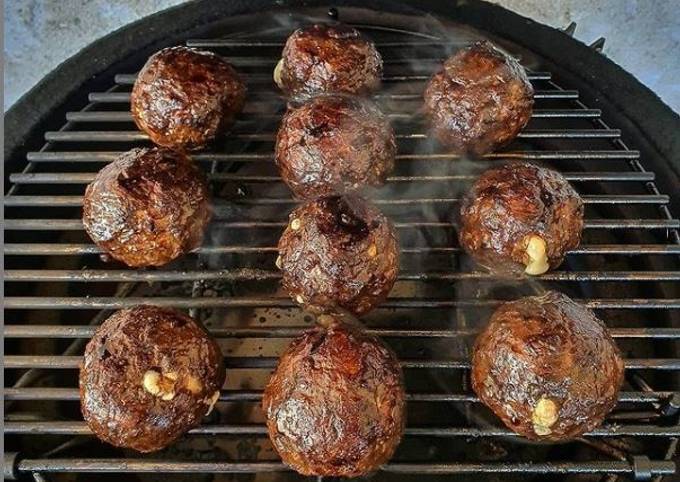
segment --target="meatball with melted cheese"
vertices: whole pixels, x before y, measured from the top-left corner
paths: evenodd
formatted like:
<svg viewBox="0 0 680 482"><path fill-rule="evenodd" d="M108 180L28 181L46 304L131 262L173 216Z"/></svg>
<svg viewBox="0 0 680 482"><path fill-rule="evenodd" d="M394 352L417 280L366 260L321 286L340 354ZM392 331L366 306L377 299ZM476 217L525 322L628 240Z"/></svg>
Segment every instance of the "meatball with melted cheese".
<svg viewBox="0 0 680 482"><path fill-rule="evenodd" d="M197 322L183 313L171 309L144 305L116 312L100 326L86 348L79 379L82 415L90 428L98 438L116 446L129 448L142 452L157 451L171 444L186 432L199 424L204 416L210 412L217 401L225 376L222 354L217 344Z"/></svg>
<svg viewBox="0 0 680 482"><path fill-rule="evenodd" d="M604 324L586 307L557 292L549 292L541 296L528 297L503 304L493 315L488 325L478 337L473 351L472 366L472 387L482 401L513 431L530 439L560 441L578 437L600 425L606 416L615 407L624 377L624 364L619 350Z"/></svg>
<svg viewBox="0 0 680 482"><path fill-rule="evenodd" d="M347 197L332 197L306 203L295 209L290 215L288 224L278 243L279 257L276 263L281 270L283 287L294 300L308 310L318 313L345 310L355 315L362 315L372 310L386 298L397 278L399 266L399 251L396 230L389 220L379 211L361 198Z"/></svg>
<svg viewBox="0 0 680 482"><path fill-rule="evenodd" d="M555 171L527 163L512 163L484 171L463 198L460 211L459 241L462 248L479 263L499 274L511 274L521 272L531 275L539 275L560 265L567 251L575 248L579 245L584 224L584 208L582 199L562 175Z"/></svg>

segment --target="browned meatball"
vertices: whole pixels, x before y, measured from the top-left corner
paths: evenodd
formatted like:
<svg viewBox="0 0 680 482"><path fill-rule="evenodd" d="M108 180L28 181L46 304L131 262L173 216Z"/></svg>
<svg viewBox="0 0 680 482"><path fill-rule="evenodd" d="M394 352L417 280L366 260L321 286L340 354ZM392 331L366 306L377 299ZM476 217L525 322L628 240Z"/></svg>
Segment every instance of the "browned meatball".
<svg viewBox="0 0 680 482"><path fill-rule="evenodd" d="M125 153L101 170L85 192L83 211L83 222L85 230L96 244L114 258L132 267L160 266L201 245L205 229L211 218L210 197L204 174L185 154L151 147L151 149L134 149Z"/></svg>
<svg viewBox="0 0 680 482"><path fill-rule="evenodd" d="M472 387L479 397L510 429L528 438L558 441L577 437L597 427L617 403L618 393L623 382L624 366L619 350L603 323L586 307L557 292L549 292L539 297L528 297L502 305L493 315L489 324L476 341L472 362Z"/></svg>
<svg viewBox="0 0 680 482"><path fill-rule="evenodd" d="M222 354L214 340L191 318L175 310L151 306L139 306L116 312L100 326L86 348L79 379L80 387L81 409L86 422L97 437L116 446L131 448L141 452L149 452L159 450L169 445L190 429L200 424L202 418L211 411L218 398L225 376Z"/></svg>
<svg viewBox="0 0 680 482"><path fill-rule="evenodd" d="M279 255L277 266L282 270L282 286L296 302L312 312L325 312L340 308L357 315L366 313L374 308L386 298L397 278L399 263L399 251L396 232L392 224L382 213L362 199L333 197L306 203L296 208L290 215L290 220L278 244Z"/></svg>
<svg viewBox="0 0 680 482"><path fill-rule="evenodd" d="M516 60L497 49L487 41L477 43L460 51L445 61L443 66L430 80L424 93L425 109L433 133L440 142L456 152L479 155L491 152L513 140L530 119L533 105L533 89L524 70Z"/></svg>
<svg viewBox="0 0 680 482"><path fill-rule="evenodd" d="M481 264L498 273L516 273L522 271L531 275L538 275L560 265L567 251L578 247L583 227L583 203L580 197L563 176L552 170L526 163L512 163L485 171L462 200L459 239L462 248Z"/></svg>
<svg viewBox="0 0 680 482"><path fill-rule="evenodd" d="M232 125L235 116L242 110L247 89L234 68L222 58L215 54L183 47L165 48L151 56L138 75L131 94L131 112L137 126L148 135L153 142L159 145L180 150L201 148Z"/></svg>
<svg viewBox="0 0 680 482"><path fill-rule="evenodd" d="M308 331L293 342L282 357L264 392L263 403L270 439L284 462L301 474L310 475L356 477L372 472L390 459L399 443L404 430L405 418L405 397L401 370L397 358L379 339L340 325L335 325L327 329L319 328Z"/></svg>
<svg viewBox="0 0 680 482"><path fill-rule="evenodd" d="M380 85L382 73L382 59L374 44L365 38L355 29L344 25L331 25L319 24L296 30L288 39L283 50L282 57L274 72L274 80L284 92L296 99L306 98L321 93L369 94L377 89Z"/></svg>
<svg viewBox="0 0 680 482"><path fill-rule="evenodd" d="M278 132L276 144L276 161L283 179L298 198L309 199L355 192L366 186L380 186L394 167L396 144L393 131L388 121L374 104L367 100L333 95L317 97L298 108L290 111L284 117Z"/></svg>

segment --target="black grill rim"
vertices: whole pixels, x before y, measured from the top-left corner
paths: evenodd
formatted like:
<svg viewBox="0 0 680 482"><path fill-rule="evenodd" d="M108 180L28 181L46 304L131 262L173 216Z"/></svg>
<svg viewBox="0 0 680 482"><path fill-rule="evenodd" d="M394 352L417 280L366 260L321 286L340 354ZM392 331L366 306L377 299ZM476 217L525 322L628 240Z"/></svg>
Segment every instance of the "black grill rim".
<svg viewBox="0 0 680 482"><path fill-rule="evenodd" d="M536 471L536 473L561 473L565 472L570 473L577 473L581 471L592 471L596 473L603 471L619 473L633 473L637 477L641 474L649 472L650 477L654 471L648 470L649 460L644 457L634 457L629 463L616 465L609 463L605 463L601 465L591 465L587 469L575 467L576 465L570 466L569 463L557 463L539 464L532 466ZM527 471L528 467L524 464L486 464L482 472L520 472ZM213 467L216 472L239 472L251 469L250 464L234 464L226 463ZM104 460L94 461L94 462L103 464L98 469L109 471L116 472L119 462L127 463L129 461L118 460L108 465L109 461ZM395 472L410 473L415 469L408 464L393 464L387 467L388 471ZM592 100L591 95L598 96L588 89L587 84L583 84L584 99L591 99L585 101L592 105L598 105L598 100ZM69 461L62 465L59 464L63 461L56 459L50 467L51 470L60 471L69 470ZM44 461L25 459L18 464L24 464L23 470L34 470L36 466L32 464L37 462L38 466ZM459 472L475 471L480 470L479 467L471 465L468 468L463 465L455 469ZM60 430L63 429L67 431L80 431L81 427L72 424L62 427L55 427ZM152 461L146 461L150 463L146 467L142 464L134 470L145 471L154 470L155 468ZM14 431L8 428L8 433L18 433L26 429L30 431L30 427L27 428L20 424L15 424ZM446 464L442 464L433 468L431 473L437 473L438 470L446 471L451 469ZM635 142L647 143L651 142L648 137L643 132L639 132L642 137L635 139ZM91 471L95 466L86 466L78 467L71 465L71 469L78 468L84 471ZM672 470L670 464L661 466L659 474ZM674 178L670 180L671 189L664 192L675 192L674 187L678 185ZM610 120L616 117L611 117L606 119L614 125L623 125L622 120ZM269 468L262 467L266 470L280 470L280 464L271 464ZM645 164L655 166L654 162L647 156L645 156ZM553 71L560 71L559 67L552 66L548 60L545 65L551 65ZM672 165L669 158L667 165L672 171L676 166ZM455 20L466 22L463 18L456 17ZM665 162L663 158L659 158L659 162ZM677 203L677 198L672 201ZM462 431L460 435L466 435ZM631 122L628 118L624 120ZM670 435L676 432L669 432ZM664 169L659 169L659 171L664 171ZM181 470L181 466L176 467ZM245 431L249 430L246 426ZM209 431L210 427L205 429ZM68 107L71 105L64 104ZM205 28L205 24L201 27Z"/></svg>
<svg viewBox="0 0 680 482"><path fill-rule="evenodd" d="M542 25L503 8L478 0L451 0L445 3L434 0L410 0L399 2L380 0L339 0L335 2L289 0L284 3L274 0L233 0L226 2L200 0L168 9L135 22L93 43L63 63L20 99L5 115L5 153L6 172L17 172L24 166L26 153L31 150L38 150L42 144L41 132L58 129L68 109L74 105L85 105L87 93L101 90L117 72L133 71L131 67L160 47L180 42L207 25L229 16L271 9L285 9L297 7L339 7L352 6L401 13L424 11L462 22L505 38L541 56L553 72L579 88L587 105L611 113L604 120L622 128L626 136L635 140L647 165L659 175L657 182L663 192L676 192L680 179L680 116L667 106L649 89L609 59L559 30ZM674 197L668 207L674 213L680 212L680 197ZM9 180L5 176L5 189L9 188Z"/></svg>

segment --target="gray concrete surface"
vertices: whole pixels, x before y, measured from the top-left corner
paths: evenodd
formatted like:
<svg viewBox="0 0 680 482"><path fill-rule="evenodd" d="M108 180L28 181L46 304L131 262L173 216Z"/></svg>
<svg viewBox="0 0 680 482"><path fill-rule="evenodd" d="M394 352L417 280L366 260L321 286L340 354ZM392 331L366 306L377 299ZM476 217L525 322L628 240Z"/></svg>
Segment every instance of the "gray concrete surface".
<svg viewBox="0 0 680 482"><path fill-rule="evenodd" d="M607 38L604 53L634 75L653 90L676 111L680 112L680 9L680 0L492 0L496 3L543 23L556 27L564 27L574 20L578 25L575 37L587 44L601 36ZM5 62L4 69L4 106L5 110L49 72L62 62L96 39L129 23L157 11L179 4L182 0L4 0L4 35Z"/></svg>

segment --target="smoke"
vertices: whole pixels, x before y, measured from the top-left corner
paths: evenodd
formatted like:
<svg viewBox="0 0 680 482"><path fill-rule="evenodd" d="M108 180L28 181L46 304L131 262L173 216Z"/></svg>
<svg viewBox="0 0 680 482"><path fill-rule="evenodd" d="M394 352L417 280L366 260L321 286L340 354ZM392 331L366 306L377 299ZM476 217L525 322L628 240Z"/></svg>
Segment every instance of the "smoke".
<svg viewBox="0 0 680 482"><path fill-rule="evenodd" d="M402 273L427 274L436 271L451 273L468 273L485 271L460 252L444 255L436 253L438 248L457 246L457 230L459 203L454 201L463 197L475 178L483 171L499 162L449 154L446 149L430 136L422 112L422 90L426 84L420 78L431 75L441 67L441 60L453 54L459 49L485 37L466 28L443 23L430 15L415 17L411 30L428 33L414 42L434 41L433 45L404 46L386 58L384 77L419 76L417 81L384 82L377 99L380 108L391 120L398 139L399 150L393 178L412 179L412 181L392 182L380 190L365 194L374 199L386 198L412 202L403 205L389 206L379 205L395 222L419 221L424 224L451 224L442 228L408 228L400 230L402 253ZM447 298L462 302L446 312L445 328L462 331L482 329L496 306L485 306L486 302L513 299L523 296L542 293L544 289L541 282L533 278L513 279L471 279L462 277L444 282L449 285L442 293L441 280L433 283L404 281L398 283L390 296L407 299L428 298ZM422 349L433 358L470 359L473 336L430 340ZM454 377L449 371L429 370L425 377L443 393L470 392L466 376ZM478 426L487 427L496 426L498 422L469 404L455 404L450 407ZM423 321L416 326L422 328L428 318L438 318L422 310L413 310L412 315ZM407 254L408 249L424 248L425 252L415 255ZM400 351L408 351L413 343L412 339L405 342ZM428 199L438 199L442 202L423 202ZM398 63L388 61L397 58Z"/></svg>
<svg viewBox="0 0 680 482"><path fill-rule="evenodd" d="M407 18L391 14L371 15L361 10L341 9L339 21L350 24L372 23L372 28L362 28L362 33L376 42L384 60L384 82L374 100L390 120L397 135L399 149L392 181L382 188L367 190L362 193L399 226L402 251L402 274L427 274L435 270L448 273L477 271L481 269L459 252L444 252L444 248L457 246L458 199L463 196L476 176L498 161L472 159L451 154L429 136L422 114L422 93L425 83L422 79L431 75L441 66L441 61L462 47L484 38L481 34L467 27L442 21L416 10ZM441 283L449 284L445 297L466 302L513 298L518 294L532 294L544 291L537 280L484 280L459 277L443 282L399 281L392 295L399 298L442 297ZM291 195L282 183L254 183L233 181L222 184L216 196L236 199L236 203L220 201L216 211L216 218L229 221L286 221L282 211L292 210L293 204L240 204L237 199L287 197ZM316 23L334 21L322 10L317 9L314 14L268 13L258 15L258 29L233 37L258 41L283 40L297 28ZM260 140L232 142L227 139L216 149L231 155L261 153L265 159L236 161L228 170L243 175L278 175L270 156L274 144ZM272 83L250 87L246 110L258 111L248 116L248 133L274 136L283 110L283 99L277 101L277 110L266 111L263 88L268 95L276 95L279 89ZM274 247L283 227L266 229L231 229L218 227L210 232L208 243L212 246L238 245ZM220 269L230 265L254 267L274 271L275 252L257 254L216 253L204 256L204 262L210 269ZM470 316L471 308L451 308L451 327L474 328L484 322L485 315ZM390 29L394 29L396 24L412 33L400 35L399 45L383 45ZM267 51L272 57L272 71L281 47L271 47ZM243 76L273 74L268 69L246 71ZM231 284L230 293L238 293L241 288L237 282ZM215 164L214 169L224 172L224 164Z"/></svg>
<svg viewBox="0 0 680 482"><path fill-rule="evenodd" d="M478 272L480 268L460 252L447 249L457 245L458 201L481 172L500 161L469 158L451 154L428 135L422 112L424 80L441 67L441 61L465 46L485 37L464 26L448 23L416 11L407 18L390 14L371 15L362 10L341 9L339 21L350 24L371 23L375 28L364 28L361 32L376 42L384 60L384 82L374 101L390 120L397 136L398 151L396 165L390 182L382 188L366 190L361 194L371 201L398 226L402 254L401 273L410 277L397 282L390 297L408 300L436 299L460 302L449 308L401 310L397 313L378 309L361 320L368 325L405 324L410 327L425 329L478 330L484 325L495 307L488 304L491 300L507 300L544 291L540 282L534 279L497 279L458 274ZM284 226L242 229L232 227L224 222L245 221L285 222L293 204L251 204L252 199L289 198L291 193L282 182L229 181L217 184L216 198L228 198L236 201L218 201L215 225L205 240L208 246L275 247ZM245 176L279 176L273 161L273 142L255 139L232 141L228 137L214 149L236 158L233 163L213 163L215 173L230 172ZM246 107L247 133L275 135L286 102L279 97L275 106L269 101L279 93L273 81L255 87L250 82ZM282 13L259 14L251 32L233 38L263 42L284 39L297 28L315 23L332 21L323 10L313 15ZM391 345L405 358L469 359L473 336L420 340L391 340ZM228 326L253 326L254 320L273 325L300 325L302 316L295 310L275 308L253 308L237 314L232 310L216 313L210 318ZM464 373L433 369L418 371L409 387L428 392L453 393L470 392ZM202 257L207 268L252 267L275 272L276 252L268 251L261 253L210 253ZM213 296L283 296L277 280L267 281L208 282L203 285ZM271 339L264 344L255 340L229 342L229 350L234 355L277 355L288 341ZM498 424L488 420L468 403L447 405L448 412L459 411L465 418L481 426ZM272 57L271 70L249 69L243 77L272 75L281 47L266 47L267 57ZM396 25L414 33L401 35L400 45L384 46L387 29ZM268 378L252 374L234 388L262 387ZM454 275L447 279L427 280L432 273ZM233 132L245 132L245 124L237 125ZM414 404L414 412L429 404ZM423 419L433 418L425 413Z"/></svg>

